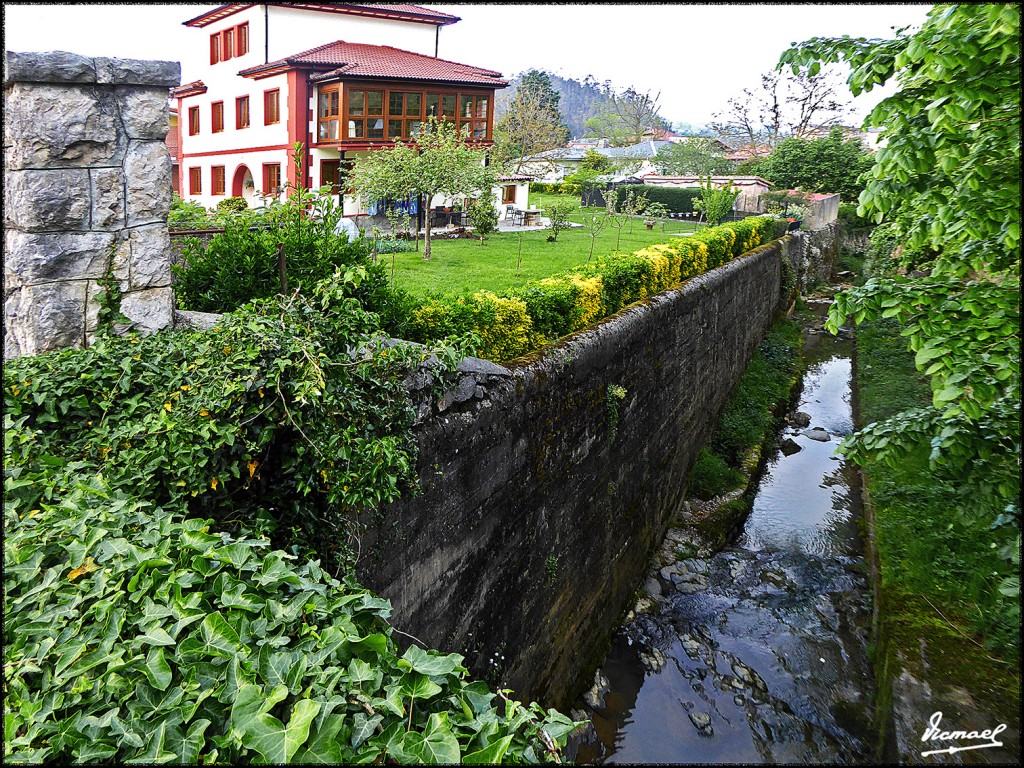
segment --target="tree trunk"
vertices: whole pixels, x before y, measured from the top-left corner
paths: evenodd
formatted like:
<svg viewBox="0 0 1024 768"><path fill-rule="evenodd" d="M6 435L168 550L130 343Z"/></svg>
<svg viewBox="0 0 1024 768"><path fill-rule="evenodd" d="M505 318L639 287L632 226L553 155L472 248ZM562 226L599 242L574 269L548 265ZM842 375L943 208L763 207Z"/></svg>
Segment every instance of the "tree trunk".
<svg viewBox="0 0 1024 768"><path fill-rule="evenodd" d="M431 249L431 225L429 211L429 209L424 217L425 224L424 233L425 231L424 241L424 246L423 259L428 261L432 258Z"/></svg>

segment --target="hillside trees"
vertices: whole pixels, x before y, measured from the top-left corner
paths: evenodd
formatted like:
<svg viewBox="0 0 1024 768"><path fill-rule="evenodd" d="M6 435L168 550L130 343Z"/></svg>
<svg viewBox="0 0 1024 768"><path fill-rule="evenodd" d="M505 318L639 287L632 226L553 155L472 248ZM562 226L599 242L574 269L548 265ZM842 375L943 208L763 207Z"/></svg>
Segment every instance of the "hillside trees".
<svg viewBox="0 0 1024 768"><path fill-rule="evenodd" d="M460 134L452 121L429 119L423 126L420 136L410 142L396 142L395 147L378 150L356 160L350 182L359 194L371 199L402 198L412 195L422 195L427 208L434 196L441 195L450 198L460 194L488 196L495 183L495 174L492 168L484 166L484 152L471 146L464 135ZM425 231L424 260L431 259L430 218L425 216Z"/></svg>
<svg viewBox="0 0 1024 768"><path fill-rule="evenodd" d="M608 138L614 146L625 146L639 141L646 131L659 128L666 128L670 125L659 113L658 100L661 92L651 95L650 91L640 92L631 86L619 92L606 88L606 101L599 106L594 115L586 121L586 127L597 135Z"/></svg>
<svg viewBox="0 0 1024 768"><path fill-rule="evenodd" d="M842 445L853 458L866 453L894 464L922 439L930 441L932 470L952 478L982 514L991 514L993 526L1014 525L1019 533L1020 409L1020 7L1014 4L935 6L918 32L901 31L895 39L815 38L784 52L779 63L814 74L821 66L844 60L852 68L847 82L854 96L892 80L900 90L878 104L865 121L866 127L879 127L887 144L877 152L857 213L890 223L902 245L895 254L901 271L914 267L923 277L876 278L837 297L828 322L833 331L851 315L856 322L882 317L896 317L933 389L933 405L867 427ZM1019 594L1019 582L1010 577L1001 586L1007 595Z"/></svg>

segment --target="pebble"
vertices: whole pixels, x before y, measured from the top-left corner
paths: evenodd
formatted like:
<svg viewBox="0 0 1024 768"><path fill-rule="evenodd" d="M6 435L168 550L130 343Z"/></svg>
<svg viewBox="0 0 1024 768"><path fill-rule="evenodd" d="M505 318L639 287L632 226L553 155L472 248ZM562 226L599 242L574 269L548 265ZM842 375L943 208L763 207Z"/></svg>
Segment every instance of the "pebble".
<svg viewBox="0 0 1024 768"><path fill-rule="evenodd" d="M713 732L711 716L707 713L703 712L690 712L688 715L694 726L704 735L712 735Z"/></svg>
<svg viewBox="0 0 1024 768"><path fill-rule="evenodd" d="M831 439L829 433L823 429L817 427L816 429L804 431L802 434L809 439L821 442L829 442Z"/></svg>

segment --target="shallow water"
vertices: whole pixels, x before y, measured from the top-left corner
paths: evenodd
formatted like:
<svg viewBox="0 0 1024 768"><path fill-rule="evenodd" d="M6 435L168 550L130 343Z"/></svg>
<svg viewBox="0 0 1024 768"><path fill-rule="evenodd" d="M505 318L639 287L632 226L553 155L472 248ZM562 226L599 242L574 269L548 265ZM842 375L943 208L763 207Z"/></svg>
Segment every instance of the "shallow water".
<svg viewBox="0 0 1024 768"><path fill-rule="evenodd" d="M857 474L832 454L841 436L852 431L850 342L819 335L806 337L805 354L810 361L799 402L793 409L811 415L810 429L821 427L830 434L829 442L818 442L789 427L784 431L802 450L786 457L777 448L768 462L743 531L733 545L707 559L685 559L662 571L662 602L657 614L638 616L617 634L603 671L608 683L601 707L592 714L600 743L582 747L576 758L580 762L635 763L854 763L868 761L872 670L866 652L869 622L868 588L863 568L863 547L857 529L860 496Z"/></svg>

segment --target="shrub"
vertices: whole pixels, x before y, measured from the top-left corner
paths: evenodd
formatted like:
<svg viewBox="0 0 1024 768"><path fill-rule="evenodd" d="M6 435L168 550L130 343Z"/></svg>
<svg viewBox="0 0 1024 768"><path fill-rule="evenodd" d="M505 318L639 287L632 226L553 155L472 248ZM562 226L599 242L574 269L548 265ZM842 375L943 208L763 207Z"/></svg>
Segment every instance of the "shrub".
<svg viewBox="0 0 1024 768"><path fill-rule="evenodd" d="M728 228L720 226L718 227L711 227L703 229L691 238L706 245L708 250L707 261L707 269L715 269L731 259L733 255L733 245L736 239L735 232Z"/></svg>
<svg viewBox="0 0 1024 768"><path fill-rule="evenodd" d="M249 206L245 199L241 197L229 197L218 202L216 206L216 213L223 215L227 215L248 212Z"/></svg>
<svg viewBox="0 0 1024 768"><path fill-rule="evenodd" d="M620 210L628 192L645 195L649 203L660 203L666 206L668 212L681 213L694 213L693 201L702 194L701 188L677 188L649 185L621 185L616 190L616 207Z"/></svg>
<svg viewBox="0 0 1024 768"><path fill-rule="evenodd" d="M192 201L187 201L174 194L168 216L168 226L172 230L206 229L214 224L209 213L202 205Z"/></svg>
<svg viewBox="0 0 1024 768"><path fill-rule="evenodd" d="M409 323L409 329L412 340L425 343L439 339L475 333L480 339L476 354L495 361L506 361L523 354L541 343L534 329L525 301L516 297L501 297L485 290L470 297L433 297L413 311Z"/></svg>
<svg viewBox="0 0 1024 768"><path fill-rule="evenodd" d="M489 200L475 200L469 207L468 212L470 223L474 230L476 235L480 236L481 243L486 236L494 232L497 227L499 215L497 209L493 206Z"/></svg>
<svg viewBox="0 0 1024 768"><path fill-rule="evenodd" d="M540 182L530 182L529 188L531 192L546 194L559 194L563 193L562 184L559 182L550 183Z"/></svg>
<svg viewBox="0 0 1024 768"><path fill-rule="evenodd" d="M747 478L738 470L730 466L719 456L706 448L702 448L689 474L688 486L690 493L703 500L708 500L742 486Z"/></svg>

